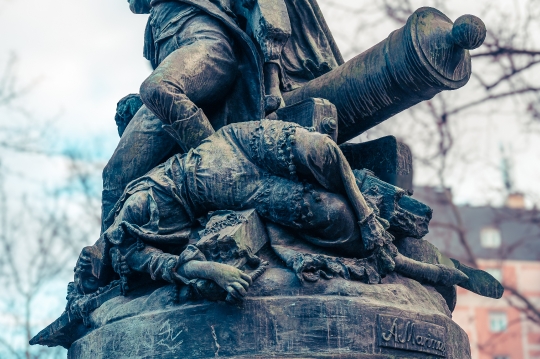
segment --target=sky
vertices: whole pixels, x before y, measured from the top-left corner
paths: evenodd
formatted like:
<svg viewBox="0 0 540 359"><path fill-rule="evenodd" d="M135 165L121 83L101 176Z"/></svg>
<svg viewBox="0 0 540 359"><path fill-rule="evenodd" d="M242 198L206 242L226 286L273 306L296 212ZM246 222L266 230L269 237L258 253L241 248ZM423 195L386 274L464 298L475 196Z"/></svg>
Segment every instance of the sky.
<svg viewBox="0 0 540 359"><path fill-rule="evenodd" d="M56 122L58 137L69 137L76 141L86 141L93 137L106 137L107 155L113 150L117 138L114 117L116 102L127 94L137 92L140 84L152 70L142 56L143 39L146 17L131 14L126 1L114 0L54 0L50 1L28 0L0 0L0 64L4 64L12 53L17 57L19 83L24 84L37 82L28 95L26 106L38 118L53 118Z"/></svg>

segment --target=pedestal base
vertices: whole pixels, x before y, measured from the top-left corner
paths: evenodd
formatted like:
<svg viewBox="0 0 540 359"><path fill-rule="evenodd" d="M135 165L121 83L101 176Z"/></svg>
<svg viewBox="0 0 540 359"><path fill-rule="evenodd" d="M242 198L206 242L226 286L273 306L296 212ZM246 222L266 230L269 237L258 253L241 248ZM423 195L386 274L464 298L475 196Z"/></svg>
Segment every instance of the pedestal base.
<svg viewBox="0 0 540 359"><path fill-rule="evenodd" d="M318 294L307 294L297 288L298 294L270 295L273 290L280 291L279 283L269 284L274 276L269 272L267 278L260 285L274 288L267 295L247 298L242 305L234 306L225 303L203 302L178 305L166 304L158 298L166 298L166 288L162 288L147 296L133 300L126 298L104 304L94 316L94 323L97 327L72 345L68 354L70 359L171 358L343 358L387 359L438 358L470 359L469 341L464 331L452 321L447 310L441 310L442 298L433 290L408 279L395 276L391 284L369 285L336 279L318 284L304 284L318 290ZM146 308L141 314L132 316L125 307ZM321 286L326 286L325 294L320 293ZM100 318L100 310L108 314Z"/></svg>

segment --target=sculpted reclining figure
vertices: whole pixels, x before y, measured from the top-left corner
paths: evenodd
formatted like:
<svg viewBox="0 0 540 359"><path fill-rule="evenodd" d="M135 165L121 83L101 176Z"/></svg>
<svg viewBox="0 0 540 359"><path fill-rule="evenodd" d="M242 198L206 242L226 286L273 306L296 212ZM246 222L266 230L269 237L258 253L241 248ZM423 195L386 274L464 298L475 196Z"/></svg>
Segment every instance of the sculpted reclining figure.
<svg viewBox="0 0 540 359"><path fill-rule="evenodd" d="M106 229L94 247L85 249L78 263L79 268L91 266L94 278L88 282L104 284L112 277L112 270L116 269L118 275L121 266L109 260L109 253L118 250L129 270L149 273L152 278L171 282L188 280L194 277L208 277L236 295L244 295L249 282L237 269L220 265L191 261L203 258L194 246L188 246L180 255L166 254L156 247L167 244L168 237L194 226L197 219L209 212L222 209L231 210L255 208L260 215L268 220L299 230L311 241L328 242L359 257L364 256L366 250L376 249L387 254L380 256L391 262L395 251L389 236L371 213L357 187L352 191L346 189L354 183L354 176L338 146L328 136L309 131L295 124L278 121L263 120L228 125L204 141L196 148L183 155L176 155L138 179L130 183L105 222ZM126 228L126 224L142 234L140 238L147 246L142 250L137 250L137 239ZM357 197L357 209L356 214L346 198L348 192ZM84 294L96 289L86 285L87 281L75 280ZM312 193L304 191L305 184L300 179L319 185ZM98 262L86 259L89 254L100 257ZM147 241L151 237L155 243Z"/></svg>
<svg viewBox="0 0 540 359"><path fill-rule="evenodd" d="M228 270L215 264L192 264L192 258L201 258L194 247L187 246L182 253L164 253L161 247L171 243L181 247L187 245L185 238L174 235L193 226L197 218L218 209L235 210L254 208L267 220L298 229L303 238L322 247L331 247L358 259L372 256L377 260L376 270L381 277L404 260L392 244L393 237L384 230L384 221L379 221L360 193L354 175L338 146L326 136L308 131L293 124L266 121L231 125L211 136L215 129L227 124L262 118L264 114L264 86L261 54L229 8L228 1L187 0L129 0L130 6L134 13L151 13L146 33L145 54L155 69L141 87L141 99L144 105L125 129L118 147L104 171L102 235L96 246L84 250L78 265L77 286L80 293L91 292L117 274L124 278L127 271L147 272L155 279L186 282L192 277L210 277L234 295L242 295L247 282L226 285L217 275L233 275L237 279L243 276L236 270ZM361 81L371 84L369 77L352 70L364 68L365 61L382 57L361 55L346 65L336 69L342 60L311 0L286 1L292 27L291 36L281 54L280 79L284 97L295 101L321 93L339 103L340 91L329 91L336 88ZM464 45L455 36L450 20L434 10L425 8L419 10L399 32L404 38L395 42L392 36L372 49L374 53L386 47L385 43L407 44L413 26L422 12L433 12L444 21L436 23L452 34L425 42L449 46L465 70L455 85L442 78L416 86L393 79L386 90L389 94L404 86L418 87L419 94L396 98L397 104L386 104L375 122L363 120L351 125L350 118L372 116L361 108L358 113L349 111L349 103L337 106L340 120L345 122L346 138L396 112L445 89L459 88L468 80L468 53L463 49L476 47L481 41ZM467 279L460 271L450 270L448 284ZM188 154L175 156L151 170L176 150L174 141ZM314 22L307 25L300 21L309 8ZM318 186L314 191L305 189L299 179ZM355 86L366 91L354 93L359 96L371 92L371 87ZM405 66L397 73L419 70ZM310 36L319 38L320 42L308 42ZM465 35L477 27L468 25ZM421 68L438 65L419 63ZM408 62L398 57L399 64ZM321 81L309 81L319 76Z"/></svg>
<svg viewBox="0 0 540 359"><path fill-rule="evenodd" d="M367 204L357 185L355 176L338 146L326 135L311 131L296 124L279 121L263 120L228 125L218 131L186 154L175 155L143 176L131 182L105 222L106 229L94 246L84 248L77 264L72 296L91 293L115 278L120 278L127 283L131 273L147 273L152 279L187 285L196 278L211 279L237 299L243 297L251 283L250 277L238 269L225 264L208 261L195 245L189 244L185 232L197 225L197 219L210 211L254 209L266 220L294 229L303 239L319 247L330 247L350 258L371 257L379 278L399 267L413 276L422 271L442 271L440 278L434 281L449 286L469 280L467 276L458 269L421 263L401 256L393 243L394 238L385 229L384 223Z"/></svg>

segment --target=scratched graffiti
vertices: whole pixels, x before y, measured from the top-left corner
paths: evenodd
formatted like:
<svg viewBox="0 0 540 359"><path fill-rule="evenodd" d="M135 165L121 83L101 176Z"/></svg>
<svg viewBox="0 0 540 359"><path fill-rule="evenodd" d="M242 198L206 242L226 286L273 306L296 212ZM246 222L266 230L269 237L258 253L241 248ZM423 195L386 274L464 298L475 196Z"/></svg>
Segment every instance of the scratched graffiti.
<svg viewBox="0 0 540 359"><path fill-rule="evenodd" d="M166 320L159 328L156 336L156 340L155 345L164 347L170 350L175 350L183 344L183 340L177 340L182 333L184 329L175 328L171 326L169 320Z"/></svg>
<svg viewBox="0 0 540 359"><path fill-rule="evenodd" d="M172 351L178 348L183 344L183 340L178 340L179 336L183 333L183 329L173 327L168 319L160 325L153 328L147 328L141 335L141 340L137 342L135 352L139 354L142 352L152 352L159 349L161 351L164 349L168 351Z"/></svg>

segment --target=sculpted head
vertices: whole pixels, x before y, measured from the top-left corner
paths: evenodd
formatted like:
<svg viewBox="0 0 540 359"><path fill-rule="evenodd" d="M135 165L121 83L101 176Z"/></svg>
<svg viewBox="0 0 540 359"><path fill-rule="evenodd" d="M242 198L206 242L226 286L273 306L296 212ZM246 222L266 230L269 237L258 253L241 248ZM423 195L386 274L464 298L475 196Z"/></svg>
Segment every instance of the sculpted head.
<svg viewBox="0 0 540 359"><path fill-rule="evenodd" d="M130 7L131 11L136 14L146 14L150 12L151 7L150 2L151 4L151 0L128 0Z"/></svg>
<svg viewBox="0 0 540 359"><path fill-rule="evenodd" d="M74 283L77 289L80 294L89 294L108 284L111 280L111 273L104 268L103 263L103 259L100 250L97 246L89 246L84 248L83 248L74 269L75 274L74 277Z"/></svg>

